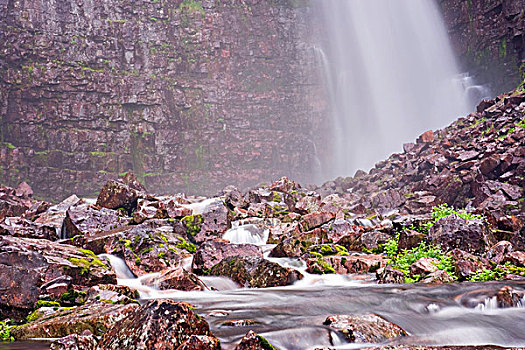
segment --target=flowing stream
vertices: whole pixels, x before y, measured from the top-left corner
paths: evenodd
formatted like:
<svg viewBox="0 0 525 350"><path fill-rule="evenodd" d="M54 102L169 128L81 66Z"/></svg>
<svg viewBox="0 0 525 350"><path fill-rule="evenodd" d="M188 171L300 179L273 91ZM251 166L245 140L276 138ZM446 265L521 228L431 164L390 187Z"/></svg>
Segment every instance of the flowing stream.
<svg viewBox="0 0 525 350"><path fill-rule="evenodd" d="M522 329L525 324L525 299L518 307L499 309L494 295L503 285L510 285L519 290L525 290L525 282L467 283L438 286L412 285L376 285L372 276L336 275L313 275L306 273L304 264L297 259L277 258L267 258L284 266L295 268L306 276L292 286L260 289L241 289L231 280L221 277L204 277L203 281L211 289L203 292L162 291L140 285L140 279L130 278L129 271L119 258L108 256L119 278L119 283L139 289L143 299L169 298L194 304L198 313L206 318L216 336L220 338L223 349L233 349L245 333L251 329L266 337L274 346L284 350L303 350L326 346L339 349L366 347L366 344L349 344L336 332L322 325L327 316L335 314L360 314L370 312L376 313L404 328L411 336L397 341L410 344L445 345L474 345L525 346L525 334ZM263 244L267 237L263 229L258 237L251 224L234 226L224 235L236 243L252 242L261 246L266 256L273 245ZM231 326L228 321L239 321L236 326Z"/></svg>
<svg viewBox="0 0 525 350"><path fill-rule="evenodd" d="M489 95L488 89L476 85L471 77L466 74L459 74L444 25L437 4L432 0L418 1L406 0L316 0L316 11L321 15L323 32L321 44L315 49L324 70L325 84L332 114L332 159L327 159L323 165L325 180L341 176L350 176L358 169L366 170L395 151L400 151L403 143L412 141L424 131L445 126L458 117L470 113L479 101Z"/></svg>

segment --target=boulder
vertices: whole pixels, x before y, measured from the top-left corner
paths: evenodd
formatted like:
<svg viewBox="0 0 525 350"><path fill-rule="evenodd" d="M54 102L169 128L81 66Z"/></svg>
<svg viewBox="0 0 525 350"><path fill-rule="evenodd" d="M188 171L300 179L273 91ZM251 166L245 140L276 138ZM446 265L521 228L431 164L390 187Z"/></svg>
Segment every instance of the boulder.
<svg viewBox="0 0 525 350"><path fill-rule="evenodd" d="M183 256L195 251L196 247L191 243L187 242L183 237L173 232L173 226L166 220L152 220L139 225L127 226L80 239L76 244L92 250L98 254L105 253L115 255L124 259L129 269L137 276L141 276L147 273L155 272L159 272L172 266L177 266L181 260Z"/></svg>
<svg viewBox="0 0 525 350"><path fill-rule="evenodd" d="M209 241L202 244L198 249L194 256L192 266L193 272L200 275L226 258L236 256L253 256L262 258L263 255L260 247L249 244L232 244L222 240L216 240L214 241Z"/></svg>
<svg viewBox="0 0 525 350"><path fill-rule="evenodd" d="M133 311L140 306L134 303L125 305L113 305L108 303L97 301L93 301L81 306L70 308L63 308L54 313L38 318L33 321L16 328L12 332L16 339L23 340L33 338L59 338L74 334L79 334L86 330L96 335L101 335L118 321L129 317Z"/></svg>
<svg viewBox="0 0 525 350"><path fill-rule="evenodd" d="M131 218L117 211L105 208L97 209L87 204L79 204L71 206L66 212L66 215L62 224L61 233L62 238L71 238L78 235L82 235L93 236L101 232L107 231L128 225Z"/></svg>
<svg viewBox="0 0 525 350"><path fill-rule="evenodd" d="M244 287L257 288L262 288L280 286L284 286L292 284L303 277L301 273L293 269L283 267L276 263L269 261L257 256L234 256L223 259L220 263L215 265L208 270L207 274L211 275L228 277L239 284Z"/></svg>
<svg viewBox="0 0 525 350"><path fill-rule="evenodd" d="M88 289L86 293L86 297L87 301L99 301L104 302L110 304L121 304L123 305L133 303L138 303L136 300L140 298L139 292L127 286L119 285L99 284Z"/></svg>
<svg viewBox="0 0 525 350"><path fill-rule="evenodd" d="M270 253L270 257L298 257L305 253L310 246L315 245L324 244L329 241L327 237L326 232L320 228L318 228L311 231L298 234L292 237L285 239L280 243L275 246Z"/></svg>
<svg viewBox="0 0 525 350"><path fill-rule="evenodd" d="M255 333L254 331L250 330L241 340L239 344L235 348L235 350L275 350L275 348L263 337Z"/></svg>
<svg viewBox="0 0 525 350"><path fill-rule="evenodd" d="M137 201L140 195L137 190L121 182L110 180L104 186L98 196L96 204L98 206L110 209L123 209L130 213L137 207Z"/></svg>
<svg viewBox="0 0 525 350"><path fill-rule="evenodd" d="M98 346L98 339L92 334L88 331L84 331L81 335L76 334L72 334L62 338L55 340L51 345L50 350L97 350Z"/></svg>
<svg viewBox="0 0 525 350"><path fill-rule="evenodd" d="M481 254L495 243L495 239L488 227L484 222L477 220L467 220L455 215L451 215L438 220L430 229L428 236L428 241L435 245L440 245L444 251L449 251L456 248L475 254Z"/></svg>
<svg viewBox="0 0 525 350"><path fill-rule="evenodd" d="M410 250L419 246L421 242L426 241L426 234L413 230L405 229L400 231L399 237L398 248L400 251L404 249Z"/></svg>
<svg viewBox="0 0 525 350"><path fill-rule="evenodd" d="M404 283L405 280L403 272L394 268L390 265L388 265L385 267L377 270L376 273L376 277L378 281L378 283L383 284L399 284Z"/></svg>
<svg viewBox="0 0 525 350"><path fill-rule="evenodd" d="M380 247L388 242L392 237L388 234L383 232L377 231L370 231L362 234L360 238L362 246L368 251L377 251Z"/></svg>
<svg viewBox="0 0 525 350"><path fill-rule="evenodd" d="M46 226L50 226L54 227L59 237L61 233L61 230L66 213L69 208L74 205L84 203L82 200L75 195L72 195L67 198L61 202L55 205L51 206L46 210L37 216L34 221L37 224L41 224Z"/></svg>
<svg viewBox="0 0 525 350"><path fill-rule="evenodd" d="M434 258L424 257L419 259L410 266L410 272L412 276L417 275L421 276L425 276L430 274L438 270L439 260L438 260Z"/></svg>
<svg viewBox="0 0 525 350"><path fill-rule="evenodd" d="M185 271L179 264L178 266L167 269L160 272L160 275L156 276L150 276L146 277L141 280L142 284L154 287L161 290L173 289L187 291L201 291L206 289L205 285L195 274Z"/></svg>
<svg viewBox="0 0 525 350"><path fill-rule="evenodd" d="M202 335L192 335L178 347L177 350L221 350L220 342L218 339L212 336Z"/></svg>
<svg viewBox="0 0 525 350"><path fill-rule="evenodd" d="M244 197L244 196L240 190L234 186L230 185L223 189L224 190L220 193L225 199L225 203L232 208L245 208L248 206L248 202Z"/></svg>
<svg viewBox="0 0 525 350"><path fill-rule="evenodd" d="M182 302L176 302L172 300L162 299L150 301L143 305L135 309L125 318L121 320L105 332L99 344L104 344L104 349L125 349L129 350L150 349L176 349L189 339L192 335L203 336L213 336L206 321L201 317L194 313L192 305Z"/></svg>
<svg viewBox="0 0 525 350"><path fill-rule="evenodd" d="M504 286L497 292L496 297L499 307L504 308L508 308L522 306L525 296L525 292L516 290L510 286Z"/></svg>
<svg viewBox="0 0 525 350"><path fill-rule="evenodd" d="M17 318L24 317L33 308L40 294L47 292L39 288L62 276L69 276L71 284L82 286L93 286L101 283L110 284L116 284L116 277L109 265L102 261L90 251L80 249L76 247L45 240L39 240L6 236L0 236L0 290L4 291L0 295L0 312L3 317L12 317Z"/></svg>
<svg viewBox="0 0 525 350"><path fill-rule="evenodd" d="M487 259L488 259L497 265L501 263L504 259L506 255L514 250L513 247L512 243L511 243L507 241L500 241L489 249L486 255Z"/></svg>
<svg viewBox="0 0 525 350"><path fill-rule="evenodd" d="M525 252L523 251L514 251L516 252L511 252L507 254L503 260L503 262L509 262L509 263L518 267L525 267Z"/></svg>
<svg viewBox="0 0 525 350"><path fill-rule="evenodd" d="M479 257L470 253L463 251L459 249L453 249L450 253L454 263L456 273L460 280L465 280L483 268L490 266L487 260Z"/></svg>
<svg viewBox="0 0 525 350"><path fill-rule="evenodd" d="M319 227L324 224L335 218L335 214L330 212L321 211L317 211L303 216L302 219L304 230L304 231L308 231L313 229Z"/></svg>
<svg viewBox="0 0 525 350"><path fill-rule="evenodd" d="M201 230L199 234L197 234L196 239L197 242L201 242L212 236L213 238L217 237L221 237L231 226L231 221L232 215L223 201L215 201L209 205L203 210L202 215L204 220L201 226Z"/></svg>
<svg viewBox="0 0 525 350"><path fill-rule="evenodd" d="M50 225L41 224L33 222L33 221L18 217L9 217L5 218L3 223L0 223L0 235L8 235L16 237L20 237L40 239L45 239L53 241L60 239L59 233L56 228Z"/></svg>
<svg viewBox="0 0 525 350"><path fill-rule="evenodd" d="M374 314L367 314L363 315L335 315L327 317L327 318L323 324L344 334L348 341L354 343L380 343L395 338L408 335L407 332L395 324L390 322L379 316Z"/></svg>
<svg viewBox="0 0 525 350"><path fill-rule="evenodd" d="M346 274L361 274L374 272L386 264L386 260L382 255L368 254L352 254L350 255L338 255L326 256L315 258L306 258L307 270L308 272L314 274L325 274L329 273Z"/></svg>
<svg viewBox="0 0 525 350"><path fill-rule="evenodd" d="M31 198L32 190L29 192L20 188L15 189L8 187L0 187L0 221L7 217L21 216L29 210L33 205L36 201ZM19 187L22 185L20 183ZM28 184L22 183L26 185Z"/></svg>
<svg viewBox="0 0 525 350"><path fill-rule="evenodd" d="M451 283L455 281L449 273L443 270L438 270L429 274L422 280L420 281L423 283L432 284L436 284Z"/></svg>

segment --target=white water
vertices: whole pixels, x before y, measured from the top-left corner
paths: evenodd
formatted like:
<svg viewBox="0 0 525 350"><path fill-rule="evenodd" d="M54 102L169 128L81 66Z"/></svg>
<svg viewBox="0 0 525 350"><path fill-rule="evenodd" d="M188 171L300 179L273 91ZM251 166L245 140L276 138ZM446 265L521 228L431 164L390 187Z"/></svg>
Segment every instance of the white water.
<svg viewBox="0 0 525 350"><path fill-rule="evenodd" d="M257 245L261 246L266 244L269 234L269 229L265 228L262 228L255 224L244 224L240 221L232 222L232 227L223 235L223 239L229 240L232 243L238 244L245 243Z"/></svg>
<svg viewBox="0 0 525 350"><path fill-rule="evenodd" d="M433 0L318 0L316 5L323 18L324 29L322 46L315 49L324 68L324 75L332 111L333 159L326 159L323 165L325 179L352 175L358 169L369 169L377 162L395 151L400 151L403 143L412 141L424 131L445 126L461 115L468 114L479 100L487 95L485 89L474 85L470 77L459 74L438 8Z"/></svg>

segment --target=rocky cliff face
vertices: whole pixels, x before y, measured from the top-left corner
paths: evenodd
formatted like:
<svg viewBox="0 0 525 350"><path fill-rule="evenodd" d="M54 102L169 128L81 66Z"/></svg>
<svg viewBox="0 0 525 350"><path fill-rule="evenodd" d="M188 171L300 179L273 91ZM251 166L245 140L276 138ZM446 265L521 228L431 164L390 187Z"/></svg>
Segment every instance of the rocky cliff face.
<svg viewBox="0 0 525 350"><path fill-rule="evenodd" d="M458 57L463 70L472 73L479 83L490 84L493 94L499 94L515 88L525 78L525 32L525 0L439 0L453 46Z"/></svg>
<svg viewBox="0 0 525 350"><path fill-rule="evenodd" d="M322 121L323 107L313 97L319 95L316 77L311 75L314 58L308 44L309 8L301 1L277 0L268 1L246 0L225 1L203 0L74 1L70 0L0 0L0 182L14 184L24 179L32 185L38 195L59 200L65 193L90 194L106 180L130 169L151 187L161 191L214 192L230 182L243 187L284 174L311 181L315 137L313 132Z"/></svg>

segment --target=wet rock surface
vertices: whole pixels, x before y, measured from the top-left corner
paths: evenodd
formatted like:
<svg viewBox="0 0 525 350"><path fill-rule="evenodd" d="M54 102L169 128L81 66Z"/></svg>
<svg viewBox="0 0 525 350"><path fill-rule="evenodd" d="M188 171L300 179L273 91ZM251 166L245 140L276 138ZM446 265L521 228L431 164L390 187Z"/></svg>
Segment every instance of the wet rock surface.
<svg viewBox="0 0 525 350"><path fill-rule="evenodd" d="M265 338L261 336L250 330L241 340L239 344L235 348L235 350L271 350L275 349Z"/></svg>
<svg viewBox="0 0 525 350"><path fill-rule="evenodd" d="M328 317L323 324L340 332L343 333L347 340L353 343L378 343L383 342L389 339L408 335L405 331L398 326L392 323L387 321L381 317L373 314L368 314L366 315L358 315L354 316L348 315L336 315Z"/></svg>
<svg viewBox="0 0 525 350"><path fill-rule="evenodd" d="M193 262L192 269L195 273L199 274L219 263L223 260L230 257L239 256L257 257L261 258L263 257L261 249L255 245L245 244L233 244L223 241L210 241L201 245L195 254Z"/></svg>
<svg viewBox="0 0 525 350"><path fill-rule="evenodd" d="M203 319L199 317L192 311L193 307L186 303L180 303L170 300L159 299L159 300L150 301L136 309L106 332L100 341L103 345L105 349L148 349L163 348L167 349L178 348L192 336L212 336L207 322Z"/></svg>
<svg viewBox="0 0 525 350"><path fill-rule="evenodd" d="M206 273L210 275L221 276L225 276L230 278L234 281L245 287L256 288L261 288L290 285L303 277L301 273L295 270L289 268L285 268L278 264L264 259L260 257L248 256L232 256L224 259L219 263L211 267Z"/></svg>

